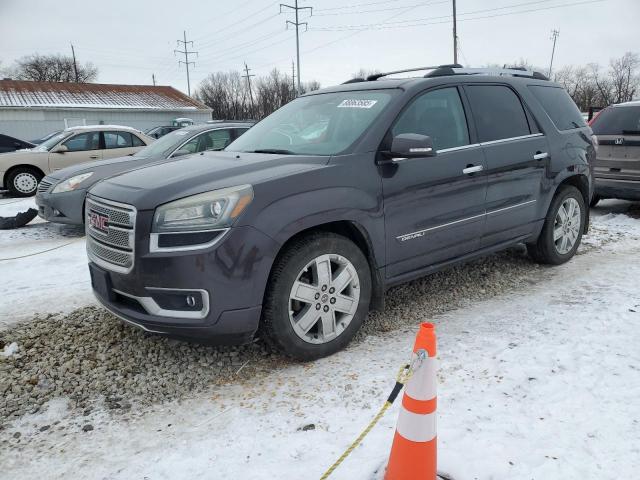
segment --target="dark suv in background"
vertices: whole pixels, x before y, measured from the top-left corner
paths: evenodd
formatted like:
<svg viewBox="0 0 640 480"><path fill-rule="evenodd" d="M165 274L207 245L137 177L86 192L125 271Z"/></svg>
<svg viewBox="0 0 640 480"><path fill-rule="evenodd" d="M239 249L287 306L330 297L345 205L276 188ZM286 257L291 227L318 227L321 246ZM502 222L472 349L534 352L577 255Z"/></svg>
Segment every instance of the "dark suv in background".
<svg viewBox="0 0 640 480"><path fill-rule="evenodd" d="M593 207L601 198L616 198L630 200L640 200L640 101L634 101L610 106L600 112L591 125L600 145L594 166L595 186L595 195L592 202Z"/></svg>
<svg viewBox="0 0 640 480"><path fill-rule="evenodd" d="M456 65L430 68L425 77L393 79L382 73L301 96L266 118L222 151L195 155L177 162L143 168L102 181L91 189L87 200L87 245L93 289L101 304L123 320L151 332L221 343L249 342L257 334L288 355L305 360L326 356L347 345L372 308L382 308L385 289L456 263L524 242L535 261L558 265L572 258L588 225L588 206L593 190L589 163L597 155L592 133L566 91L537 73L515 70L464 69Z"/></svg>

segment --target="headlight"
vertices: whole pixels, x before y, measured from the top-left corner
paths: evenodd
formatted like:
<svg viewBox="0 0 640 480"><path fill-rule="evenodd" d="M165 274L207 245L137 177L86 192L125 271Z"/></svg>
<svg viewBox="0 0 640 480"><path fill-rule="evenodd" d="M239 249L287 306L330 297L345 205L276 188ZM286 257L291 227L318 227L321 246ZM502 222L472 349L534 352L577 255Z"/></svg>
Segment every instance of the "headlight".
<svg viewBox="0 0 640 480"><path fill-rule="evenodd" d="M188 197L159 206L155 212L153 221L152 232L161 233L210 230L229 227L241 214L253 199L253 190L250 184L202 193Z"/></svg>
<svg viewBox="0 0 640 480"><path fill-rule="evenodd" d="M61 193L75 190L82 182L92 176L94 172L90 172L78 175L77 175L57 184L53 189L52 193Z"/></svg>

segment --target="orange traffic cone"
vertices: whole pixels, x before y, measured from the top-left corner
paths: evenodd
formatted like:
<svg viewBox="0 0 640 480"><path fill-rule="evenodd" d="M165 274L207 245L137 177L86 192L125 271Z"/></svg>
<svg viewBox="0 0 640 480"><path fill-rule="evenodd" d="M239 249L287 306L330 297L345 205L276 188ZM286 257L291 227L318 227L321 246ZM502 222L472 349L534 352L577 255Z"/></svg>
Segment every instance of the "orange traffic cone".
<svg viewBox="0 0 640 480"><path fill-rule="evenodd" d="M415 342L412 363L414 371L406 386L390 456L384 480L436 480L437 476L436 393L436 369L436 338L434 324L422 323Z"/></svg>

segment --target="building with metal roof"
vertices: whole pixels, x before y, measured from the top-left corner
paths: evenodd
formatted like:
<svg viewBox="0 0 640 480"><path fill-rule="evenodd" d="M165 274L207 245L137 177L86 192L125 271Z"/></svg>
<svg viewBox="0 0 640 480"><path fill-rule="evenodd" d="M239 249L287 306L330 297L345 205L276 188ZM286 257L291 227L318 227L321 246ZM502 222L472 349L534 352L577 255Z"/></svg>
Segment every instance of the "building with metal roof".
<svg viewBox="0 0 640 480"><path fill-rule="evenodd" d="M117 124L130 126L140 130L145 130L158 125L169 125L177 118L190 118L197 124L211 119L211 110L203 104L169 86L127 85L82 83L17 81L13 80L0 80L0 133L27 140L41 137L51 132L73 126L107 124Z"/></svg>

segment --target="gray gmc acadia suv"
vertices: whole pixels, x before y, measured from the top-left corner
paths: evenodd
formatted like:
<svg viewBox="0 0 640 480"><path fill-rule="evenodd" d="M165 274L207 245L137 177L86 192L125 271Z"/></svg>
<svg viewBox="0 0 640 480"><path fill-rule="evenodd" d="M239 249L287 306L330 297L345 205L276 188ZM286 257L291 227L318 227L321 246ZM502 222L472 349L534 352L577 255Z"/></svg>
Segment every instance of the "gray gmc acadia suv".
<svg viewBox="0 0 640 480"><path fill-rule="evenodd" d="M588 225L588 208L593 192L590 164L597 152L592 133L565 90L538 73L515 70L466 69L451 65L431 68L425 77L393 79L382 73L304 95L267 117L221 152L204 152L176 162L142 168L99 182L89 192L86 207L87 246L93 289L100 302L118 317L149 332L214 343L243 343L258 335L289 356L306 361L334 353L349 343L371 308L382 309L385 289L460 262L524 242L535 261L558 265L572 258Z"/></svg>

